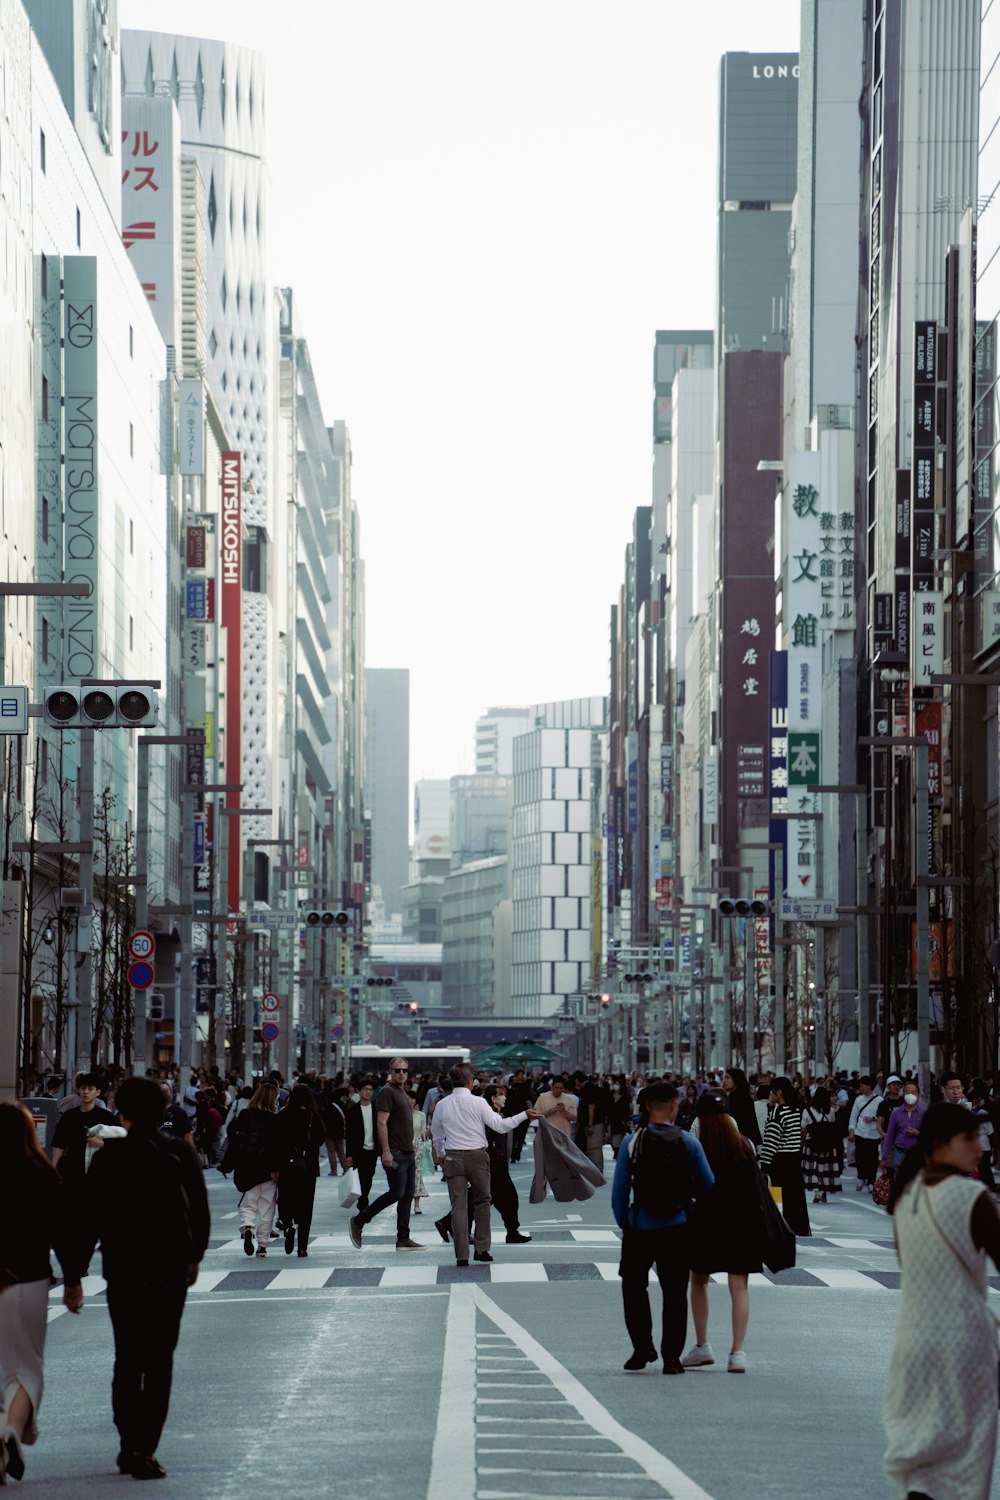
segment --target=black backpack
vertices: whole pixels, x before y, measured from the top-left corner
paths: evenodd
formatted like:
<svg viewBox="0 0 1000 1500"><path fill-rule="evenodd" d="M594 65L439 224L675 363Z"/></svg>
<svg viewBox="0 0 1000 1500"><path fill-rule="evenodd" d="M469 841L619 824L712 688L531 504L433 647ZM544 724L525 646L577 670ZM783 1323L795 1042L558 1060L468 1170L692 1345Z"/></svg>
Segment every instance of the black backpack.
<svg viewBox="0 0 1000 1500"><path fill-rule="evenodd" d="M233 1170L235 1186L243 1192L269 1177L273 1150L275 1117L258 1110L248 1109L240 1113L230 1133L222 1166L224 1171Z"/></svg>
<svg viewBox="0 0 1000 1500"><path fill-rule="evenodd" d="M676 1126L641 1127L637 1132L630 1152L632 1173L632 1206L655 1218L669 1218L688 1208L693 1195L694 1175L691 1157L684 1140L684 1132Z"/></svg>
<svg viewBox="0 0 1000 1500"><path fill-rule="evenodd" d="M814 1118L813 1111L810 1107L807 1111L811 1119L807 1126L806 1137L810 1145L818 1152L827 1152L837 1148L842 1138L840 1128L836 1121L830 1121Z"/></svg>

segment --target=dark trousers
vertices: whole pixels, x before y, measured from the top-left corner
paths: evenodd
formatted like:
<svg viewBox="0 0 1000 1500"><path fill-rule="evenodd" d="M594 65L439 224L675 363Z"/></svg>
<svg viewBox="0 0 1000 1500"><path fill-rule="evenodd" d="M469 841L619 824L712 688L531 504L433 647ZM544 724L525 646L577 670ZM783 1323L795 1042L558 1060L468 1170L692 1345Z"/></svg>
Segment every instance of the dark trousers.
<svg viewBox="0 0 1000 1500"><path fill-rule="evenodd" d="M680 1226L655 1230L628 1229L624 1232L619 1272L622 1282L624 1316L628 1333L634 1350L641 1353L653 1346L652 1319L648 1290L648 1272L654 1265L662 1294L662 1323L661 1354L664 1361L675 1361L681 1358L685 1342L688 1310L687 1295L690 1267L688 1226Z"/></svg>
<svg viewBox="0 0 1000 1500"><path fill-rule="evenodd" d="M519 1232L519 1200L505 1161L500 1162L490 1157L490 1195L492 1206L498 1210L508 1234ZM475 1198L471 1183L468 1190L468 1224L472 1224L475 1216ZM451 1210L440 1222L451 1233L453 1228Z"/></svg>
<svg viewBox="0 0 1000 1500"><path fill-rule="evenodd" d="M451 1204L450 1221L456 1259L468 1261L470 1224L469 1205L473 1205L475 1218L474 1241L476 1253L488 1253L491 1245L490 1214L490 1169L487 1149L483 1148L446 1151L443 1170Z"/></svg>
<svg viewBox="0 0 1000 1500"><path fill-rule="evenodd" d="M520 1160L529 1126L531 1121L523 1121L512 1133L511 1161L516 1162Z"/></svg>
<svg viewBox="0 0 1000 1500"><path fill-rule="evenodd" d="M353 1159L353 1164L358 1170L361 1187L361 1195L358 1205L359 1213L367 1208L372 1185L375 1173L380 1157L379 1151L368 1151L361 1149Z"/></svg>
<svg viewBox="0 0 1000 1500"><path fill-rule="evenodd" d="M290 1162L282 1167L279 1176L278 1199L278 1215L286 1229L293 1224L298 1228L298 1250L307 1250L314 1207L316 1179L306 1162Z"/></svg>
<svg viewBox="0 0 1000 1500"><path fill-rule="evenodd" d="M782 1213L789 1226L796 1235L809 1236L811 1232L802 1173L801 1156L798 1152L776 1152L766 1170L770 1182L782 1189Z"/></svg>
<svg viewBox="0 0 1000 1500"><path fill-rule="evenodd" d="M404 1152L392 1151L393 1163L392 1168L386 1168L387 1190L365 1209L357 1214L363 1227L381 1212L393 1204L397 1206L397 1244L410 1238L410 1215L416 1176L416 1160L414 1151Z"/></svg>
<svg viewBox="0 0 1000 1500"><path fill-rule="evenodd" d="M880 1140L864 1140L856 1135L854 1141L856 1166L858 1175L862 1182L870 1185L874 1183L878 1169L879 1152L881 1144Z"/></svg>
<svg viewBox="0 0 1000 1500"><path fill-rule="evenodd" d="M183 1280L134 1282L111 1282L107 1289L107 1302L114 1332L115 1358L112 1387L113 1414L123 1452L151 1455L155 1453L168 1412L172 1378L172 1365L187 1288Z"/></svg>
<svg viewBox="0 0 1000 1500"><path fill-rule="evenodd" d="M511 1178L507 1160L490 1154L490 1189L492 1204L500 1214L507 1233L516 1233L519 1228L519 1204L518 1195Z"/></svg>

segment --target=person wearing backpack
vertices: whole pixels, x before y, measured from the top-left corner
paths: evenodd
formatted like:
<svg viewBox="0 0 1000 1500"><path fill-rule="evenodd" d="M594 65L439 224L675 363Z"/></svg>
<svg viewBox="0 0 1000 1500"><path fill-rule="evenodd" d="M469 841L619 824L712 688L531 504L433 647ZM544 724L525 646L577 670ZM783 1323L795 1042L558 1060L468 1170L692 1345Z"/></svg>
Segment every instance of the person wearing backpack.
<svg viewBox="0 0 1000 1500"><path fill-rule="evenodd" d="M187 1291L194 1284L209 1240L210 1214L203 1173L192 1147L159 1131L164 1102L158 1084L152 1078L132 1077L122 1082L117 1095L120 1122L127 1132L125 1139L105 1141L87 1175L65 1275L64 1303L72 1313L83 1307L82 1279L99 1240L115 1345L112 1402L114 1420L120 1436L119 1472L144 1480L166 1476L155 1455L169 1407L173 1360Z"/></svg>
<svg viewBox="0 0 1000 1500"><path fill-rule="evenodd" d="M842 1191L841 1183L840 1150L842 1141L836 1107L826 1087L818 1086L811 1101L803 1109L801 1123L803 1141L802 1170L804 1190L813 1189L813 1203L826 1203L828 1194Z"/></svg>
<svg viewBox="0 0 1000 1500"><path fill-rule="evenodd" d="M233 1171L235 1185L241 1194L239 1202L239 1225L245 1253L249 1256L254 1254L254 1234L256 1229L258 1257L265 1257L271 1238L277 1195L278 1174L276 1101L278 1096L277 1086L270 1081L259 1084L247 1108L236 1119L230 1130L225 1155L218 1169L225 1175Z"/></svg>
<svg viewBox="0 0 1000 1500"><path fill-rule="evenodd" d="M675 1126L680 1095L670 1083L656 1083L645 1089L639 1100L650 1122L633 1133L619 1150L612 1192L613 1217L622 1231L621 1276L624 1315L633 1350L623 1369L638 1372L656 1360L648 1286L649 1269L655 1265L663 1300L661 1351L664 1374L684 1374L682 1357L687 1327L687 1294L690 1266L688 1213L693 1202L714 1187L714 1176L698 1139Z"/></svg>

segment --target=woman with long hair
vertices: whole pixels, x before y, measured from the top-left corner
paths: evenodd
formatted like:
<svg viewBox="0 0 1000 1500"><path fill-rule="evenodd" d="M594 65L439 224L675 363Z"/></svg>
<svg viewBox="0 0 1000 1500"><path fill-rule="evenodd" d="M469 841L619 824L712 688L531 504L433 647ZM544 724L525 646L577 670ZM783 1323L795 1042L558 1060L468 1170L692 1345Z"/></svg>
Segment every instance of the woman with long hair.
<svg viewBox="0 0 1000 1500"><path fill-rule="evenodd" d="M760 1154L760 1170L782 1192L782 1211L787 1223L796 1235L809 1236L811 1233L802 1174L802 1108L796 1088L787 1077L779 1077L772 1080L768 1113Z"/></svg>
<svg viewBox="0 0 1000 1500"><path fill-rule="evenodd" d="M816 1088L811 1100L806 1103L801 1116L802 1140L802 1173L804 1190L813 1189L813 1203L826 1203L828 1194L841 1192L841 1156L842 1138L839 1134L838 1111L828 1089L821 1085Z"/></svg>
<svg viewBox="0 0 1000 1500"><path fill-rule="evenodd" d="M299 1083L292 1088L277 1120L279 1219L283 1232L285 1254L291 1254L298 1234L297 1255L306 1258L313 1213L316 1181L320 1174L319 1154L325 1140L324 1128L314 1095L307 1084Z"/></svg>
<svg viewBox="0 0 1000 1500"><path fill-rule="evenodd" d="M984 1183L968 1175L978 1167L980 1150L977 1121L960 1105L941 1103L929 1108L921 1121L917 1143L906 1154L896 1174L890 1204L902 1276L896 1335L888 1373L882 1417L888 1441L884 1467L897 1500L931 1496L946 1500L986 1500L990 1492L997 1433L997 1347L995 1321L987 1302L986 1255L1000 1268L1000 1214Z"/></svg>
<svg viewBox="0 0 1000 1500"><path fill-rule="evenodd" d="M236 1117L229 1131L225 1155L219 1168L224 1174L233 1170L235 1184L241 1195L239 1202L239 1225L245 1253L253 1256L255 1231L257 1243L256 1255L265 1258L270 1243L277 1195L278 1165L276 1150L276 1118L277 1086L269 1081L258 1085L245 1110Z"/></svg>
<svg viewBox="0 0 1000 1500"><path fill-rule="evenodd" d="M66 1194L56 1171L40 1148L33 1120L27 1110L19 1103L1 1102L0 1107L0 1160L4 1165L7 1233L0 1251L0 1383L2 1387L3 1414L0 1418L0 1485L10 1476L20 1481L25 1471L22 1448L38 1441L37 1416L44 1390L43 1363L51 1281L50 1247L54 1248L67 1281L73 1281L76 1269L70 1265L69 1232Z"/></svg>
<svg viewBox="0 0 1000 1500"><path fill-rule="evenodd" d="M761 1136L754 1104L754 1097L744 1071L733 1065L725 1070L722 1081L722 1087L727 1097L728 1113L735 1122L739 1133L757 1147L761 1145Z"/></svg>
<svg viewBox="0 0 1000 1500"><path fill-rule="evenodd" d="M753 1143L743 1136L729 1113L725 1093L714 1091L703 1094L698 1104L696 1121L698 1137L715 1178L715 1185L697 1204L691 1216L691 1304L696 1342L681 1361L687 1369L716 1363L708 1338L708 1282L712 1272L727 1272L732 1312L732 1343L728 1361L729 1373L745 1373L748 1364L744 1344L749 1318L749 1274L762 1271L758 1170Z"/></svg>

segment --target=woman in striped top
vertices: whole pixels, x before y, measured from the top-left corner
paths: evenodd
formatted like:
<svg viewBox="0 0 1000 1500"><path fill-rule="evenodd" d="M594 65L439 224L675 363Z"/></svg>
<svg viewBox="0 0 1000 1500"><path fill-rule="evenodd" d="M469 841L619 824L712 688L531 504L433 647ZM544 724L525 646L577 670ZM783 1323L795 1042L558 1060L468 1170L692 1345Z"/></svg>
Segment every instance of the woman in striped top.
<svg viewBox="0 0 1000 1500"><path fill-rule="evenodd" d="M760 1152L760 1166L763 1173L782 1193L782 1212L790 1228L798 1235L811 1235L802 1172L802 1109L796 1090L788 1078L780 1077L772 1082L767 1120Z"/></svg>

